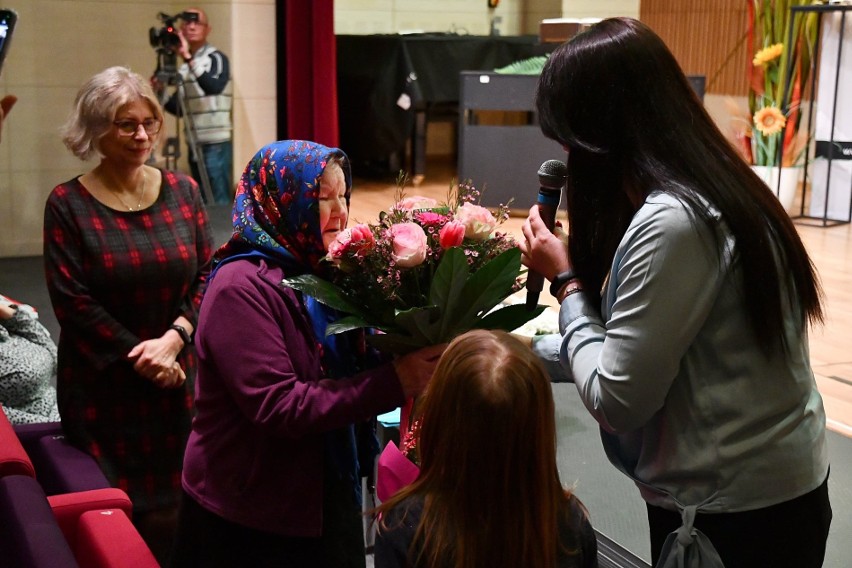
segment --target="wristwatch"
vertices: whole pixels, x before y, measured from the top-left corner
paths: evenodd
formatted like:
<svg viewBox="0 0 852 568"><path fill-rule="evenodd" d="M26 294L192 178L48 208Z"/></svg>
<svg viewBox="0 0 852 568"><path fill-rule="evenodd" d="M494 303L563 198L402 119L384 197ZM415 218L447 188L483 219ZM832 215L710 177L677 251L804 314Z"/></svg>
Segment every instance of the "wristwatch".
<svg viewBox="0 0 852 568"><path fill-rule="evenodd" d="M179 334L186 347L193 344L193 338L183 326L175 324L172 324L169 329L174 330Z"/></svg>
<svg viewBox="0 0 852 568"><path fill-rule="evenodd" d="M578 276L571 270L567 270L555 276L550 285L549 290L552 296L557 297L563 286L571 280L578 278Z"/></svg>

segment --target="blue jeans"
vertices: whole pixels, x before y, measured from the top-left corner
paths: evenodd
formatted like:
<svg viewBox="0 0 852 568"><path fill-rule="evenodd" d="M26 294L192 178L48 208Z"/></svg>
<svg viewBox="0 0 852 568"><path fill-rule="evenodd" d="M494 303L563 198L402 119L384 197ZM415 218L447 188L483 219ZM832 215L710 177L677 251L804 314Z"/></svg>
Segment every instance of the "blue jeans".
<svg viewBox="0 0 852 568"><path fill-rule="evenodd" d="M204 161L210 183L210 187L215 203L220 204L232 203L234 198L232 176L233 150L231 141L199 145ZM196 163L190 152L189 162L193 178L201 185L201 177ZM202 189L202 196L206 199L206 195Z"/></svg>

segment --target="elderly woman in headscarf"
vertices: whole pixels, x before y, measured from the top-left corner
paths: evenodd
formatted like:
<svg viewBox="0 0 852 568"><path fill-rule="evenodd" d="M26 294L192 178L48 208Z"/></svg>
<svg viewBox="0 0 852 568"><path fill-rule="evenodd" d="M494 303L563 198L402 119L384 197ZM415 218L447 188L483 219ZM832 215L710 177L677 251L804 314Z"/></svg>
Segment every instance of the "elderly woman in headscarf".
<svg viewBox="0 0 852 568"><path fill-rule="evenodd" d="M281 283L284 278L301 274L322 274L327 247L346 226L351 185L350 165L344 152L309 141L274 142L260 149L248 164L239 183L233 211L234 236L215 254L213 273L203 301L196 338L199 363L196 390L197 413L186 451L183 475L184 494L173 566L247 566L330 567L365 566L358 465L372 469L372 463L359 464L355 426L394 408L425 389L442 347L428 348L384 363L367 347L361 332L325 337L325 327L337 317L333 311Z"/></svg>

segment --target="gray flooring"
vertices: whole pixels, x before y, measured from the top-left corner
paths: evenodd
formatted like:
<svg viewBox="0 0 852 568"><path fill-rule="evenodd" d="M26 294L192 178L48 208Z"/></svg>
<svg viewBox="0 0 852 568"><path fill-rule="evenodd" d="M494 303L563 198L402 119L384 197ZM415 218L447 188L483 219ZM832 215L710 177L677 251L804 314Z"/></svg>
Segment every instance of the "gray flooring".
<svg viewBox="0 0 852 568"><path fill-rule="evenodd" d="M553 386L557 410L558 444L560 471L564 484L575 484L575 491L590 511L594 527L645 560L650 562L650 552L644 504L633 484L622 474L609 464L601 447L597 425L584 408L573 385L561 383ZM852 515L849 510L852 503L852 439L828 431L828 442L832 465L829 480L829 489L833 512L833 518L824 566L828 568L849 568L852 564Z"/></svg>
<svg viewBox="0 0 852 568"><path fill-rule="evenodd" d="M552 385L557 408L558 454L561 476L564 483L571 485L590 511L595 528L648 562L650 558L644 505L632 483L608 463L601 448L597 425L588 414L579 399L573 385L561 383ZM849 536L852 532L852 440L829 431L828 439L832 465L829 486L834 514L828 546L825 568L848 568L852 563L852 540ZM42 257L0 258L0 292L37 307L41 320L56 340L59 335L59 328L52 311L44 282ZM211 208L210 215L217 245L226 241L230 232L229 208Z"/></svg>

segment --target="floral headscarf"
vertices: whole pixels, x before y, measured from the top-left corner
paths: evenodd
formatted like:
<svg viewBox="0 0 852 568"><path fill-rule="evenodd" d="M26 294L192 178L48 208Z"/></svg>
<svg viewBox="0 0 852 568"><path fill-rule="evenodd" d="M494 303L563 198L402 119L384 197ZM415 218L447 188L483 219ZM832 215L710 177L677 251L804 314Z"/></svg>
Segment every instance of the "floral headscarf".
<svg viewBox="0 0 852 568"><path fill-rule="evenodd" d="M261 148L249 162L242 175L237 189L232 215L234 231L229 241L218 250L214 259L215 268L232 258L259 253L283 265L291 273L315 272L326 253L319 224L319 182L331 156L340 156L346 187L346 200L348 206L351 187L351 171L347 155L340 149L327 147L311 141L286 140L271 143Z"/></svg>

